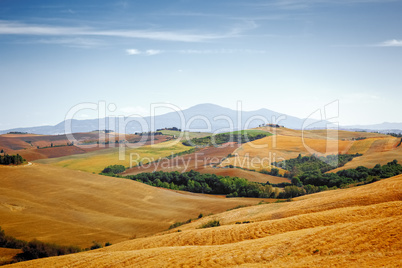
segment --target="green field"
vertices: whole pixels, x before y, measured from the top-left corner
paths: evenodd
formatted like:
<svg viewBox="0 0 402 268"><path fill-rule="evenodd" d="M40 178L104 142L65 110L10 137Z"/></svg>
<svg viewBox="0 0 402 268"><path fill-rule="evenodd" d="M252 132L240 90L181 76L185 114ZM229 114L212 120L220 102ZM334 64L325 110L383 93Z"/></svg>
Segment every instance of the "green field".
<svg viewBox="0 0 402 268"><path fill-rule="evenodd" d="M243 135L247 134L248 136L252 136L262 134L269 136L272 135L271 133L266 131L255 129L250 129L246 130L242 130L230 132L222 133L224 134L228 134L239 135L237 134Z"/></svg>
<svg viewBox="0 0 402 268"><path fill-rule="evenodd" d="M183 139L186 140L192 139L195 138L200 138L212 135L212 133L202 132L195 132L183 131ZM175 136L178 137L180 136L182 132L178 131L168 130L163 130L159 132L161 132L165 135Z"/></svg>
<svg viewBox="0 0 402 268"><path fill-rule="evenodd" d="M175 140L171 140L166 142L134 148L125 148L125 152L122 155L124 159L119 161L120 148L112 148L78 155L74 155L50 159L46 159L35 161L38 163L50 164L76 170L99 173L106 167L110 165L122 165L129 168L131 160L130 156L132 153L132 162L133 166L136 166L138 162L145 164L167 156L189 150L190 148Z"/></svg>

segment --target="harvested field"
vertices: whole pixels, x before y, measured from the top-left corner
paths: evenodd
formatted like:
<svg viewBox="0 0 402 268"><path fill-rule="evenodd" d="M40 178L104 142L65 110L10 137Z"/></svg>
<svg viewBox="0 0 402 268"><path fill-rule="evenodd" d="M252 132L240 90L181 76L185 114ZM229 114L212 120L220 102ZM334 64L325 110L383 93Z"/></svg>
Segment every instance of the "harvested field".
<svg viewBox="0 0 402 268"><path fill-rule="evenodd" d="M360 187L324 192L298 198L289 203L268 204L238 209L203 218L199 221L180 227L181 233L174 230L158 235L124 242L94 251L15 264L15 267L33 267L37 266L58 267L72 266L79 267L162 267L188 266L217 267L225 266L270 267L327 267L331 266L350 267L400 267L402 255L402 227L400 223L402 219L402 175ZM212 219L219 220L222 226L213 228L197 229L202 224ZM251 223L234 224L248 220Z"/></svg>
<svg viewBox="0 0 402 268"><path fill-rule="evenodd" d="M0 167L0 212L1 226L7 234L20 239L29 240L36 238L43 241L67 245L90 246L93 241L117 243L135 237L141 237L153 234L167 229L172 224L178 221L185 221L191 218L196 218L200 212L206 215L223 211L241 205L254 205L265 199L241 198L231 198L174 191L152 187L138 182L91 174L47 165L34 164L27 167Z"/></svg>
<svg viewBox="0 0 402 268"><path fill-rule="evenodd" d="M152 145L144 145L142 146L134 144L129 147L122 145L122 147L109 148L95 151L84 154L77 154L64 157L39 160L38 163L51 164L62 167L89 172L99 173L106 167L110 165L123 165L127 167L131 164L136 165L140 162L143 164L154 161L162 157L170 156L171 154L178 153L191 149L188 147L183 145L175 140L167 141L165 137L158 140L159 142Z"/></svg>
<svg viewBox="0 0 402 268"><path fill-rule="evenodd" d="M247 143L242 146L235 151L236 157L229 158L223 162L221 166L226 166L230 165L257 170L266 169L270 170L272 162L285 160L295 158L300 154L305 155L311 154L315 152L325 154L336 154L339 152L346 152L353 143L350 141L329 140L321 139L315 139L305 138L304 141L301 137L293 136L289 136L275 135L273 136L267 137Z"/></svg>
<svg viewBox="0 0 402 268"><path fill-rule="evenodd" d="M2 149L9 154L19 154L28 161L73 155L78 154L82 154L88 152L110 148L118 147L119 145L114 142L119 139L119 133L112 133L106 134L95 132L90 132L88 133L74 133L73 136L80 143L73 146L66 146L71 143L71 142L66 135L45 135L23 134L10 134L0 135L0 149ZM133 146L133 143L141 141L141 136L132 134L124 135L125 140L132 143L126 146ZM157 136L153 143L164 142L171 138L167 136ZM152 141L148 141L143 145L149 145ZM110 144L101 144L103 142L110 142ZM97 140L101 142L100 144L97 144Z"/></svg>

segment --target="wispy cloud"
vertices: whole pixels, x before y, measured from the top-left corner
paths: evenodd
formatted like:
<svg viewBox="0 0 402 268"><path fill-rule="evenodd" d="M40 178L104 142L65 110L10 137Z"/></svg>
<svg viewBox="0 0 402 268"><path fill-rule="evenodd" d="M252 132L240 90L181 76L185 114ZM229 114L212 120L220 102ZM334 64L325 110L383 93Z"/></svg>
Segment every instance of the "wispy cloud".
<svg viewBox="0 0 402 268"><path fill-rule="evenodd" d="M398 40L394 39L392 40L388 40L376 45L376 46L383 47L402 47L402 40Z"/></svg>
<svg viewBox="0 0 402 268"><path fill-rule="evenodd" d="M169 41L192 42L204 42L212 40L237 37L242 32L252 28L257 27L249 21L242 25L235 25L232 29L225 33L198 33L180 31L164 31L142 30L102 30L86 27L64 27L45 25L34 25L18 22L0 21L0 35L16 35L51 36L97 36L110 37L133 38Z"/></svg>
<svg viewBox="0 0 402 268"><path fill-rule="evenodd" d="M149 49L144 51L134 48L129 48L131 49L126 49L126 53L130 56L135 55L143 55L152 56L164 53L177 54L197 54L201 55L212 54L263 54L267 52L265 50L247 49L193 49L171 50L167 50Z"/></svg>
<svg viewBox="0 0 402 268"><path fill-rule="evenodd" d="M236 54L263 54L267 52L265 50L243 49L207 49L203 50L195 49L173 50L160 50L150 49L143 51L136 49L126 49L127 56L128 55L146 55L150 56L157 55L162 53L181 54Z"/></svg>
<svg viewBox="0 0 402 268"><path fill-rule="evenodd" d="M152 55L156 55L162 53L162 51L160 50L148 49L150 50L146 50L145 52L146 54L151 56Z"/></svg>
<svg viewBox="0 0 402 268"><path fill-rule="evenodd" d="M46 44L55 44L62 45L70 47L85 48L90 48L102 46L104 45L101 41L96 39L84 38L77 37L75 38L56 38L40 39L36 41L37 43Z"/></svg>
<svg viewBox="0 0 402 268"><path fill-rule="evenodd" d="M186 50L182 50L178 51L179 53L184 54L230 54L239 53L258 54L262 54L267 52L264 50L241 49L222 49L202 50L188 49Z"/></svg>
<svg viewBox="0 0 402 268"><path fill-rule="evenodd" d="M250 5L258 6L275 7L281 9L295 10L308 8L315 5L332 4L348 4L346 5L354 4L377 3L396 2L401 0L274 0L276 1L258 3L256 4L252 4Z"/></svg>
<svg viewBox="0 0 402 268"><path fill-rule="evenodd" d="M142 54L140 53L142 52L137 49L126 49L126 53L129 55L137 55Z"/></svg>
<svg viewBox="0 0 402 268"><path fill-rule="evenodd" d="M126 53L129 55L142 55L140 54L151 56L163 53L163 51L161 50L149 49L145 51L143 51L136 49L126 49Z"/></svg>

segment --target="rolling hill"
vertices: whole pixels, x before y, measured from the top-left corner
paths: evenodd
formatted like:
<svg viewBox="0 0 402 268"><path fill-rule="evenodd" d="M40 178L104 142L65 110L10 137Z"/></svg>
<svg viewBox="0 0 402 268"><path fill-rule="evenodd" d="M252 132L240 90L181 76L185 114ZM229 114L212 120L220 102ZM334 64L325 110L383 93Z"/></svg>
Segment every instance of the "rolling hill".
<svg viewBox="0 0 402 268"><path fill-rule="evenodd" d="M376 133L357 132L329 130L311 130L303 131L285 128L279 128L263 127L258 129L268 131L276 135L267 137L244 144L233 152L234 157L228 158L221 163L220 167L225 167L231 165L249 169L261 170L262 169L270 169L271 162L286 160L297 157L299 155L323 154L327 155L334 154L354 154L359 153L363 155L354 159L343 166L330 172L334 172L342 169L355 168L358 166L365 166L371 168L378 164L385 164L396 159L402 162L402 147L400 146L401 138L396 138L392 136ZM256 161L252 164L251 159L260 159L260 162Z"/></svg>
<svg viewBox="0 0 402 268"><path fill-rule="evenodd" d="M264 199L231 198L174 191L153 187L134 181L97 175L53 166L34 163L29 166L0 166L0 226L10 235L20 239L29 240L36 238L42 241L67 245L90 246L92 241L117 243L135 237L142 237L166 230L173 223L195 218L201 213L205 215L221 212L240 205L254 205Z"/></svg>
<svg viewBox="0 0 402 268"><path fill-rule="evenodd" d="M228 266L237 267L241 266L252 267L327 267L331 266L348 267L397 267L401 265L402 251L402 227L400 223L402 219L402 175L359 187L331 191L295 198L292 202L268 204L237 209L206 217L198 221L180 227L181 231L173 230L148 237L122 242L109 247L92 251L19 263L9 267L64 267L68 266L81 267L185 267L189 266L216 267ZM221 221L221 227L202 229L198 227L212 219Z"/></svg>

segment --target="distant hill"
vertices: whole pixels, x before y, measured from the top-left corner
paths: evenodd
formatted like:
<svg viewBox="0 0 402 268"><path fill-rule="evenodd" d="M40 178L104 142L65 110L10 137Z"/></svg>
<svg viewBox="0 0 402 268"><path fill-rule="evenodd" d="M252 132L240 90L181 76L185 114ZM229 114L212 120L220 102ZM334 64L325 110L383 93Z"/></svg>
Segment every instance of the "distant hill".
<svg viewBox="0 0 402 268"><path fill-rule="evenodd" d="M378 131L382 133L402 133L402 123L395 123L385 122L380 124L366 125L357 125L345 126L341 128L348 130L361 131Z"/></svg>
<svg viewBox="0 0 402 268"><path fill-rule="evenodd" d="M177 127L185 130L207 132L225 132L242 129L253 128L265 123L272 123L281 125L295 129L303 129L303 124L309 128L325 128L331 124L327 121L308 120L284 114L267 109L261 109L253 111L244 111L240 112L227 108L212 104L200 104L181 111L182 115L185 119L184 125L181 124L181 115L175 111L153 117L133 117L125 118L126 122L129 122L124 129L120 129L116 118L112 117L97 119L78 120L72 119L71 121L65 120L54 126L42 126L10 129L0 131L0 135L10 132L26 132L36 134L46 134L50 135L83 132L89 132L98 129L108 129L123 133L128 133L153 131L160 128L169 127ZM65 132L65 124L71 122L72 129Z"/></svg>

